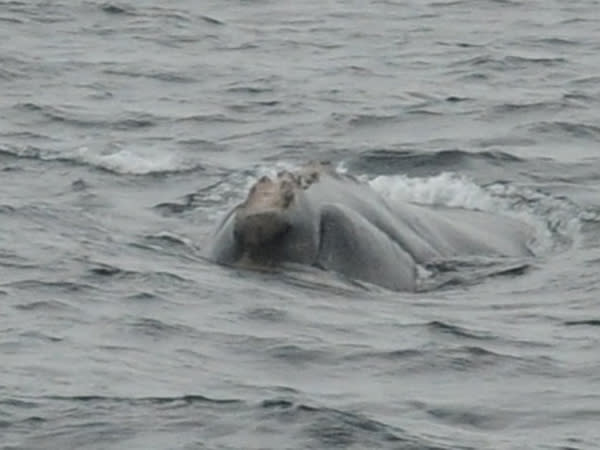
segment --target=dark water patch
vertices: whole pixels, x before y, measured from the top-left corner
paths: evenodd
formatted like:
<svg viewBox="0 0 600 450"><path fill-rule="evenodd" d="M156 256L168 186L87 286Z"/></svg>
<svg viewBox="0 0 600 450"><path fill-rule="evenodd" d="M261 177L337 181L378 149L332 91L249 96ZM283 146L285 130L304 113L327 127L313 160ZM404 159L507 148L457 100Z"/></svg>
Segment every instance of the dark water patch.
<svg viewBox="0 0 600 450"><path fill-rule="evenodd" d="M478 48L485 47L485 44L478 43L474 43L459 41L456 42L452 41L437 41L436 43L437 45L464 48Z"/></svg>
<svg viewBox="0 0 600 450"><path fill-rule="evenodd" d="M240 399L214 398L198 394L188 394L183 396L130 397L112 396L90 395L60 396L53 395L40 397L40 399L71 403L77 403L94 404L98 403L119 404L124 404L136 406L141 405L161 405L177 407L194 404L234 405L244 405L246 402ZM37 403L23 402L29 404L37 406Z"/></svg>
<svg viewBox="0 0 600 450"><path fill-rule="evenodd" d="M273 358L281 360L294 365L301 365L303 366L309 363L317 363L325 359L328 359L327 352L321 350L305 348L298 345L288 344L284 345L278 345L267 348L267 353Z"/></svg>
<svg viewBox="0 0 600 450"><path fill-rule="evenodd" d="M48 293L50 292L55 293L65 293L67 294L80 293L97 290L96 287L80 282L56 281L28 280L23 280L21 281L12 282L2 285L5 287L9 287L13 289L27 291L32 291Z"/></svg>
<svg viewBox="0 0 600 450"><path fill-rule="evenodd" d="M247 319L253 320L269 322L282 322L288 318L288 313L284 310L272 307L261 307L257 308L253 308L247 311L244 315Z"/></svg>
<svg viewBox="0 0 600 450"><path fill-rule="evenodd" d="M177 119L177 122L186 122L209 123L234 123L238 124L247 123L247 121L242 120L231 117L224 114L198 114L194 115L180 118Z"/></svg>
<svg viewBox="0 0 600 450"><path fill-rule="evenodd" d="M345 123L351 127L368 127L385 125L397 122L402 119L396 115L386 115L364 114L353 115L349 117L335 112L332 116L333 121Z"/></svg>
<svg viewBox="0 0 600 450"><path fill-rule="evenodd" d="M389 362L402 361L413 358L419 358L423 357L423 351L415 349L398 349L400 350L379 351L373 350L369 351L353 352L346 355L342 358L346 361L361 361L378 360L382 362Z"/></svg>
<svg viewBox="0 0 600 450"><path fill-rule="evenodd" d="M464 102L472 100L472 99L468 97L453 96L449 96L445 98L445 102L446 101L450 103L455 103Z"/></svg>
<svg viewBox="0 0 600 450"><path fill-rule="evenodd" d="M173 83L193 83L198 81L193 77L180 74L182 73L159 71L153 71L151 70L142 72L136 70L108 69L101 71L108 75L112 75L131 78L144 78Z"/></svg>
<svg viewBox="0 0 600 450"><path fill-rule="evenodd" d="M183 238L174 234L166 232L156 234L144 236L144 241L159 248L171 248L176 247L189 248L189 243Z"/></svg>
<svg viewBox="0 0 600 450"><path fill-rule="evenodd" d="M76 180L71 183L71 189L76 192L79 192L87 190L89 188L89 184L84 180L80 178Z"/></svg>
<svg viewBox="0 0 600 450"><path fill-rule="evenodd" d="M560 65L567 64L568 62L567 58L558 57L554 58L534 57L512 56L508 56L503 59L509 67L522 67L535 66L554 67Z"/></svg>
<svg viewBox="0 0 600 450"><path fill-rule="evenodd" d="M597 76L586 76L574 79L570 81L570 83L575 85L589 87L597 88L600 84L600 76L595 75Z"/></svg>
<svg viewBox="0 0 600 450"><path fill-rule="evenodd" d="M460 373L472 373L480 372L512 375L532 374L537 376L542 375L563 376L554 360L546 357L525 357L497 352L480 346L465 345L452 347L445 346L432 348L406 349L396 351L382 352L377 351L360 353L349 355L345 360L349 362L357 362L362 365L367 364L374 366L387 376L394 376L400 373L408 373L426 375L433 372L453 374ZM519 346L519 341L514 343Z"/></svg>
<svg viewBox="0 0 600 450"><path fill-rule="evenodd" d="M31 409L38 408L40 405L39 401L35 402L34 401L8 397L9 398L0 398L0 406L13 407L24 409Z"/></svg>
<svg viewBox="0 0 600 450"><path fill-rule="evenodd" d="M196 261L195 252L195 248L185 243L177 244L175 245L173 240L170 243L163 239L161 240L154 239L141 242L137 242L129 243L128 246L163 256L173 256L184 259ZM184 282L191 281L180 277L172 272L153 272L143 273L144 277L159 278L169 278L173 281Z"/></svg>
<svg viewBox="0 0 600 450"><path fill-rule="evenodd" d="M473 68L482 68L489 70L500 72L508 70L516 70L540 67L549 68L561 65L567 64L568 60L564 58L543 58L516 56L511 55L499 58L489 55L480 55L451 63L450 67L461 67L465 66Z"/></svg>
<svg viewBox="0 0 600 450"><path fill-rule="evenodd" d="M405 112L409 115L414 116L440 116L444 115L444 113L430 110L421 108L410 108Z"/></svg>
<svg viewBox="0 0 600 450"><path fill-rule="evenodd" d="M88 270L93 275L103 277L112 277L118 275L134 273L135 272L131 272L125 271L117 267L106 264L101 264Z"/></svg>
<svg viewBox="0 0 600 450"><path fill-rule="evenodd" d="M38 331L29 331L18 334L20 339L29 340L34 340L43 342L52 343L63 342L64 338L56 336L49 335L49 334Z"/></svg>
<svg viewBox="0 0 600 450"><path fill-rule="evenodd" d="M165 321L154 318L139 318L141 319L136 319L128 323L128 328L137 334L145 335L157 339L165 339L171 337L175 337L183 335L192 335L196 333L195 329L191 327L179 324L170 324Z"/></svg>
<svg viewBox="0 0 600 450"><path fill-rule="evenodd" d="M577 138L589 139L595 141L600 141L600 126L581 123L577 123L562 121L551 121L547 122L541 122L529 125L527 128L532 132L539 134L546 134L555 135L559 137L569 136Z"/></svg>
<svg viewBox="0 0 600 450"><path fill-rule="evenodd" d="M145 272L122 269L116 266L100 263L102 264L95 264L95 267L88 269L88 273L94 278L111 278L117 280L138 281L144 283L150 283L155 282L159 285L165 284L173 287L177 285L194 283L192 281L170 272Z"/></svg>
<svg viewBox="0 0 600 450"><path fill-rule="evenodd" d="M153 209L163 216L167 217L180 215L188 211L195 209L195 205L193 203L193 199L191 196L187 198L185 203L165 202L153 206Z"/></svg>
<svg viewBox="0 0 600 450"><path fill-rule="evenodd" d="M159 295L149 292L139 292L139 293L128 295L126 298L126 300L137 302L152 302L156 301L163 302L165 299Z"/></svg>
<svg viewBox="0 0 600 450"><path fill-rule="evenodd" d="M448 1L444 1L438 2L439 1L431 2L427 5L432 8L440 9L445 8L451 8L457 6L462 6L468 3L468 0L452 0Z"/></svg>
<svg viewBox="0 0 600 450"><path fill-rule="evenodd" d="M73 310L77 309L70 304L63 301L52 299L54 300L42 300L24 303L15 304L15 308L24 311L41 311L45 312L64 311Z"/></svg>
<svg viewBox="0 0 600 450"><path fill-rule="evenodd" d="M100 10L108 14L115 15L123 15L132 16L137 15L135 11L132 7L128 6L119 5L112 3L107 3L100 5Z"/></svg>
<svg viewBox="0 0 600 450"><path fill-rule="evenodd" d="M465 287L475 285L481 283L490 278L503 277L512 277L521 276L528 272L533 267L532 262L519 260L514 261L510 258L507 262L502 258L495 260L485 260L477 258L473 261L465 260L454 260L434 262L425 266L430 273L428 277L422 280L418 288L418 292L425 292L447 288ZM530 250L532 258L534 253Z"/></svg>
<svg viewBox="0 0 600 450"><path fill-rule="evenodd" d="M0 205L0 214L11 214L15 212L16 211L15 207L14 207L10 205L7 205L3 204L5 205ZM9 255L3 254L2 257L6 257L7 256L11 257L15 255Z"/></svg>
<svg viewBox="0 0 600 450"><path fill-rule="evenodd" d="M275 90L272 85L278 80L272 79L267 78L265 79L255 80L252 85L240 85L238 82L234 85L227 88L226 91L230 93L238 94L245 95L243 94L256 95L266 93L271 93Z"/></svg>
<svg viewBox="0 0 600 450"><path fill-rule="evenodd" d="M537 141L535 139L508 135L510 136L505 136L489 138L478 138L471 141L472 145L476 147L485 149L490 148L522 147L534 147Z"/></svg>
<svg viewBox="0 0 600 450"><path fill-rule="evenodd" d="M10 140L20 140L28 142L32 141L41 141L45 142L52 141L57 141L51 136L34 131L9 131L7 132L0 132L0 136L1 136Z"/></svg>
<svg viewBox="0 0 600 450"><path fill-rule="evenodd" d="M266 399L258 405L264 410L260 417L262 421L274 421L282 426L288 427L293 424L298 427L303 439L305 448L374 448L416 450L442 450L449 449L423 438L412 436L403 429L374 420L359 412L348 411L299 403L286 399Z"/></svg>
<svg viewBox="0 0 600 450"><path fill-rule="evenodd" d="M573 320L562 322L566 326L600 326L600 319L584 319L580 320Z"/></svg>
<svg viewBox="0 0 600 450"><path fill-rule="evenodd" d="M543 101L539 102L519 103L509 103L498 105L493 107L493 112L500 114L505 114L524 113L544 111L558 111L564 108L566 105L560 102Z"/></svg>
<svg viewBox="0 0 600 450"><path fill-rule="evenodd" d="M475 346L462 346L457 348L445 350L443 355L438 355L442 358L434 364L445 368L460 372L469 372L473 370L487 369L498 366L503 363L509 362L511 363L520 362L519 358L512 356L499 354L481 347Z"/></svg>
<svg viewBox="0 0 600 450"><path fill-rule="evenodd" d="M450 335L455 337L472 339L479 340L494 340L498 337L488 332L478 332L444 322L438 321L430 321L426 326L432 333Z"/></svg>
<svg viewBox="0 0 600 450"><path fill-rule="evenodd" d="M166 19L170 21L173 21L178 24L185 23L192 23L192 16L186 11L179 11L173 7L153 6L140 10L140 14L151 17Z"/></svg>
<svg viewBox="0 0 600 450"><path fill-rule="evenodd" d="M518 419L516 414L512 412L487 411L483 412L459 406L442 406L438 407L430 407L426 408L426 412L436 420L449 425L474 428L481 430L498 430L503 429Z"/></svg>
<svg viewBox="0 0 600 450"><path fill-rule="evenodd" d="M226 106L228 109L236 113L250 113L255 112L268 111L273 108L277 106L281 105L281 102L276 100L269 101L262 101L246 102L241 104L229 105Z"/></svg>
<svg viewBox="0 0 600 450"><path fill-rule="evenodd" d="M568 47L575 47L581 45L581 42L576 40L564 38L554 37L546 37L544 38L538 38L530 40L532 43L550 47L550 48L555 47L567 46Z"/></svg>
<svg viewBox="0 0 600 450"><path fill-rule="evenodd" d="M361 153L356 161L349 162L350 169L366 170L382 175L396 174L409 172L416 175L431 175L450 170L463 171L467 168L479 167L483 165L494 166L507 166L519 164L524 161L509 153L496 151L468 152L454 149L431 152L425 152L418 150L400 150L378 149Z"/></svg>
<svg viewBox="0 0 600 450"><path fill-rule="evenodd" d="M19 19L15 17L0 16L0 23L2 22L6 23L15 24L23 24L26 22L23 20ZM0 77L2 77L2 71L0 71Z"/></svg>
<svg viewBox="0 0 600 450"><path fill-rule="evenodd" d="M202 15L201 14L200 19L207 23L214 25L219 25L221 26L226 24L222 21L210 16Z"/></svg>
<svg viewBox="0 0 600 450"><path fill-rule="evenodd" d="M51 122L56 122L83 128L107 128L117 130L124 130L145 128L154 126L162 119L147 113L125 113L122 117L109 120L101 117L95 118L88 117L86 118L83 111L78 111L73 106L58 107L43 105L28 102L16 104L15 108L25 112L38 114Z"/></svg>
<svg viewBox="0 0 600 450"><path fill-rule="evenodd" d="M294 402L290 400L282 399L267 399L260 402L260 407L267 409L288 409L294 406Z"/></svg>

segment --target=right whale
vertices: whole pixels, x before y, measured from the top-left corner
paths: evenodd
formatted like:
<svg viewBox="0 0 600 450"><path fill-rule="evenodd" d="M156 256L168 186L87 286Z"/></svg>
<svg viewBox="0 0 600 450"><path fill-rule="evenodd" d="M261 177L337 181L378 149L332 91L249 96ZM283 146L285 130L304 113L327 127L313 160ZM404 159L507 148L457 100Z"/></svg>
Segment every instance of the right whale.
<svg viewBox="0 0 600 450"><path fill-rule="evenodd" d="M417 266L447 259L474 256L531 256L532 252L528 245L533 235L529 226L516 220L484 212L444 207L431 207L407 202L392 206L367 184L332 170L327 164L311 163L293 171L282 171L273 179L264 176L252 186L246 200L231 210L218 226L210 242L208 258L220 264L256 267L273 267L286 261L310 265L337 272L347 277L399 291L414 291L417 287Z"/></svg>

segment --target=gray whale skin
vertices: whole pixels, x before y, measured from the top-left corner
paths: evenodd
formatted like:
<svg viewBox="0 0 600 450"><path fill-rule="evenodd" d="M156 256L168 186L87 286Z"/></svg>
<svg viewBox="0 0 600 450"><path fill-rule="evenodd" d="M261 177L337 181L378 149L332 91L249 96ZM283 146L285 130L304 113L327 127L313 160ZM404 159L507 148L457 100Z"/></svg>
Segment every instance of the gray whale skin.
<svg viewBox="0 0 600 450"><path fill-rule="evenodd" d="M456 208L433 207L406 202L392 206L367 184L332 170L327 164L311 163L293 171L282 171L275 178L262 177L252 186L245 201L231 210L220 223L211 239L207 257L218 264L248 267L274 267L287 262L311 265L339 273L348 278L363 281L398 291L414 291L417 287L417 265L445 259L472 256L528 256L532 254L527 244L532 236L531 231L526 225L515 220L487 213Z"/></svg>

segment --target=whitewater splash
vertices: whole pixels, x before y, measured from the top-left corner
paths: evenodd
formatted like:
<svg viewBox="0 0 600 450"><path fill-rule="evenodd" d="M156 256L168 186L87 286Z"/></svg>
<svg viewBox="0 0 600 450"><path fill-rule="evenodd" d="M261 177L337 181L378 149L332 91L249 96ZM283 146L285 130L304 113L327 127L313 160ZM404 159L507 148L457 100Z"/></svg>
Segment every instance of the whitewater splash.
<svg viewBox="0 0 600 450"><path fill-rule="evenodd" d="M448 172L430 177L411 177L404 175L379 176L368 181L373 188L378 192L392 205L405 201L435 206L459 208L484 211L513 217L530 225L535 231L535 239L532 243L533 250L538 254L564 250L577 243L580 235L580 208L565 199L557 198L536 190L507 183L494 183L484 187L477 184L464 175Z"/></svg>

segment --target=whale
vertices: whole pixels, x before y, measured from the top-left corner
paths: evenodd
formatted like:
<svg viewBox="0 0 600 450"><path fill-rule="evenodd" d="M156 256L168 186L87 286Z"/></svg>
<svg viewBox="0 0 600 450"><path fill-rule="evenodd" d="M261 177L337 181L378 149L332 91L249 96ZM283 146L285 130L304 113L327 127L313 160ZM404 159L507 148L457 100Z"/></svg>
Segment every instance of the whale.
<svg viewBox="0 0 600 450"><path fill-rule="evenodd" d="M396 291L416 291L418 286L418 268L436 261L473 256L523 257L534 255L529 245L533 234L527 225L515 219L481 211L446 207L437 207L409 202L390 202L368 184L352 176L340 173L329 164L312 162L293 170L285 170L272 177L263 176L252 185L244 201L230 210L218 224L210 240L207 258L220 265L256 268L277 268L287 263L297 263L335 272L351 280L361 281Z"/></svg>

